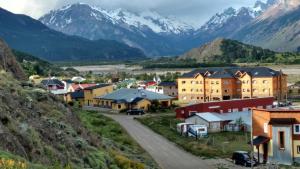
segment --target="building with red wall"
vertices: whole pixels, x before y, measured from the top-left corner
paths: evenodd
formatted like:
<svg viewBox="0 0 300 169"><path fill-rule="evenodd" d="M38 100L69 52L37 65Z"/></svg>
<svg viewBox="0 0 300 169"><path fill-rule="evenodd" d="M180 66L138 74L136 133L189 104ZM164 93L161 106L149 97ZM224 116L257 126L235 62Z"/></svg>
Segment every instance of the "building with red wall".
<svg viewBox="0 0 300 169"><path fill-rule="evenodd" d="M176 114L176 118L184 119L196 113L207 112L225 113L232 112L245 111L255 107L256 108L272 108L274 100L274 98L272 97L266 97L264 98L256 98L246 99L232 100L220 101L212 102L200 103L178 108L175 110Z"/></svg>

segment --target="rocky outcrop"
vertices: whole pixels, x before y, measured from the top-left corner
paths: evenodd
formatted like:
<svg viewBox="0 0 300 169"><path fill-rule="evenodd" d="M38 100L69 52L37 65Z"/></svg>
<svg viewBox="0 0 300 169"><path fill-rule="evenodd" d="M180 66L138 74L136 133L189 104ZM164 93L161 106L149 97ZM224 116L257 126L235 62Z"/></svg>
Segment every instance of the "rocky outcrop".
<svg viewBox="0 0 300 169"><path fill-rule="evenodd" d="M0 40L0 69L2 69L8 72L11 72L14 76L16 78L20 80L25 80L26 78L25 74L18 62L17 63L16 59L11 50L5 42L1 39Z"/></svg>

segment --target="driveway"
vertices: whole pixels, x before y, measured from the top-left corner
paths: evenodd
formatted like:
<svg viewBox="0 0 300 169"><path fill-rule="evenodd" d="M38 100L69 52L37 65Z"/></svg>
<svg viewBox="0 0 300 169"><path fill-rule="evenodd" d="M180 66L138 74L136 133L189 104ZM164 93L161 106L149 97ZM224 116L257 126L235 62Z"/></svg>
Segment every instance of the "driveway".
<svg viewBox="0 0 300 169"><path fill-rule="evenodd" d="M204 160L185 151L179 148L173 143L162 137L161 135L157 134L148 128L138 122L138 121L134 120L132 116L120 115L116 115L106 114L106 116L110 117L121 124L134 139L150 154L159 165L163 169L212 169L224 167L229 168L234 168L237 166L232 166L231 163L225 160L221 159L208 160Z"/></svg>

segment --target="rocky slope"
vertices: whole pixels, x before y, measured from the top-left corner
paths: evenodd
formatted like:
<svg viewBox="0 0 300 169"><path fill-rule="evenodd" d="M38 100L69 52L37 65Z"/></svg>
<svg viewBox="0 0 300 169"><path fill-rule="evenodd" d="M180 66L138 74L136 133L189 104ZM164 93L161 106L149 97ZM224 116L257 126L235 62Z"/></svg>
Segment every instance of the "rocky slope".
<svg viewBox="0 0 300 169"><path fill-rule="evenodd" d="M7 45L1 38L0 40L0 69L2 69L9 72L13 73L13 74L16 78L20 80L24 80L26 78L25 75L25 74L22 69L18 62L16 60L11 50Z"/></svg>
<svg viewBox="0 0 300 169"><path fill-rule="evenodd" d="M28 85L17 80L13 76L19 77L20 72L16 71L5 72L3 68L10 70L21 70L14 57L7 46L1 47L5 52L9 51L9 55L5 55L5 61L1 60L0 75L0 158L18 160L25 162L28 169L51 169L55 168L76 169L90 168L99 169L128 169L128 166L137 169L158 169L157 165L147 153L142 149L111 119L107 119L98 113L81 111L73 107L71 108L66 106L61 99L51 94L46 90L37 86ZM12 59L14 64L7 64L10 66L3 66L3 63L9 63Z"/></svg>
<svg viewBox="0 0 300 169"><path fill-rule="evenodd" d="M300 51L300 32L299 34L300 26L300 1L296 0L281 0L280 2L272 6L260 16L245 26L240 30L233 35L232 38L240 40L247 43L253 44L267 48L277 51Z"/></svg>
<svg viewBox="0 0 300 169"><path fill-rule="evenodd" d="M0 36L13 48L37 56L46 60L57 61L82 60L112 60L110 59L119 60L125 60L146 58L145 57L144 53L136 48L132 48L127 45L111 40L101 40L93 41L79 37L66 35L62 33L53 30L42 24L42 23L27 16L14 14L1 8L0 9Z"/></svg>
<svg viewBox="0 0 300 169"><path fill-rule="evenodd" d="M136 47L142 50L147 54L151 56L178 54L186 49L181 41L191 34L195 29L191 26L174 18L164 17L153 11L146 11L138 13L129 11L124 9L107 10L97 7L90 6L82 3L76 3L50 12L39 19L42 23L55 30L71 35L75 35L87 38L92 40L105 39L116 40L120 42L125 43L130 46Z"/></svg>

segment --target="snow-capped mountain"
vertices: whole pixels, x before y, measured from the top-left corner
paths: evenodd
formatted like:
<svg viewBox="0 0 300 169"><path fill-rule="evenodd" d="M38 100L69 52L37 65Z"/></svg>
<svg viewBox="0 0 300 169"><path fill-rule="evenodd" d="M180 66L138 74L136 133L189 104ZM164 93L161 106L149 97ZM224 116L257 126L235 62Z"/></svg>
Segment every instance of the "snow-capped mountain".
<svg viewBox="0 0 300 169"><path fill-rule="evenodd" d="M230 38L232 37L234 33L238 31L251 22L260 16L271 6L279 0L269 0L265 3L261 1L257 1L253 7L242 7L238 9L235 9L231 7L226 9L223 11L212 16L197 32L193 38L194 44L204 44L208 42L212 41L217 38Z"/></svg>
<svg viewBox="0 0 300 169"><path fill-rule="evenodd" d="M154 11L133 12L123 9L107 10L97 7L93 7L83 3L76 3L78 4L69 5L59 9L51 11L39 19L42 23L55 30L68 34L81 36L92 40L103 39L110 39L119 41L125 43L130 46L136 47L141 49L150 56L160 55L171 55L178 54L185 51L178 43L182 41L188 35L194 32L194 28L186 23L180 21L173 17L164 17Z"/></svg>
<svg viewBox="0 0 300 169"><path fill-rule="evenodd" d="M265 3L261 1L256 1L255 5L252 8L248 7L242 7L238 9L235 9L231 7L226 9L221 13L216 14L204 24L201 28L202 31L213 31L219 29L220 29L229 22L232 22L233 20L237 20L237 18L244 18L236 25L242 26L248 23L252 20L259 16L272 5L278 0L269 0Z"/></svg>

